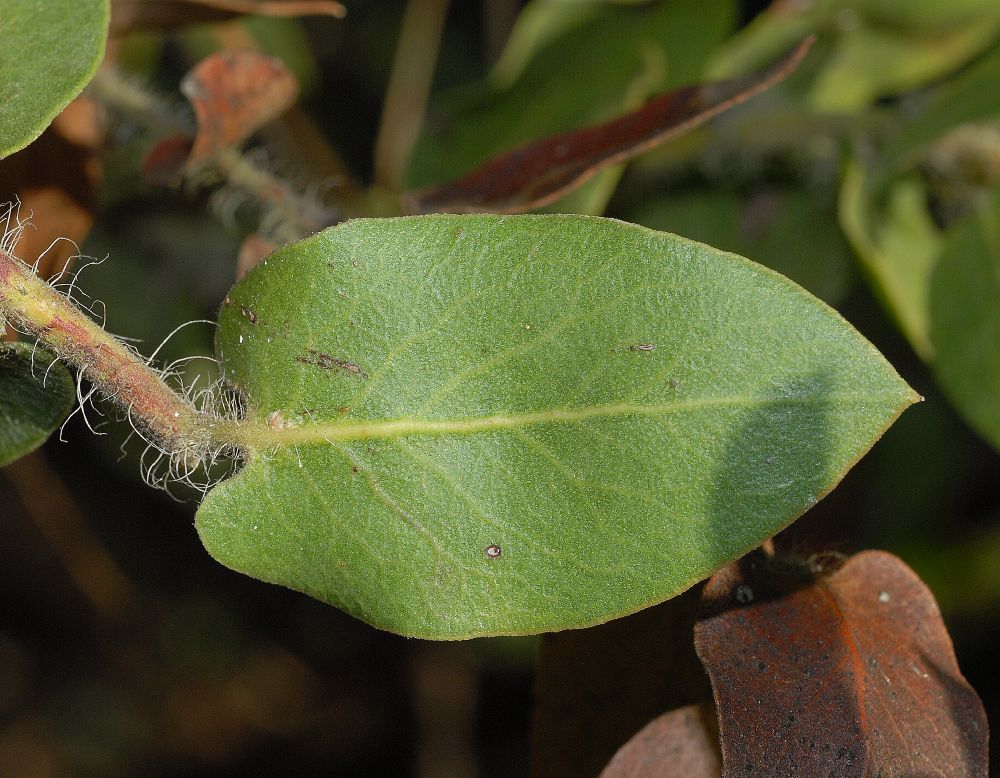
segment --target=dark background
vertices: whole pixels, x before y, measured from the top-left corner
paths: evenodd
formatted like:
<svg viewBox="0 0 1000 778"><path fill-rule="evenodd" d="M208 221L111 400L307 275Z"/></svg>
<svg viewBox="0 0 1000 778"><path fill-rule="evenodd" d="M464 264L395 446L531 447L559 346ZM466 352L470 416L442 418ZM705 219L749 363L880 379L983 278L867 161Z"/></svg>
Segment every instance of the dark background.
<svg viewBox="0 0 1000 778"><path fill-rule="evenodd" d="M95 439L77 416L39 452L0 472L0 772L19 776L75 774L154 774L519 775L527 773L535 638L481 640L438 645L386 635L304 596L243 577L217 565L200 546L192 522L195 505L144 487L138 477L137 446L120 462L114 435ZM927 401L906 412L833 493L778 538L779 548L802 553L880 548L896 553L921 574L938 596L962 668L992 716L1000 703L1000 682L994 668L1000 639L1000 457L961 422L856 274L837 309L876 345ZM111 331L140 335L153 346L185 318L211 318L229 283L239 237L207 213L205 197L139 187L106 199L85 252L112 259L80 277L83 288L108 302ZM315 20L306 27L320 71L304 102L360 182L371 177L371 152L402 8L402 2L352 3L349 21ZM435 88L464 83L486 73L506 29L519 4L498 2L489 17L479 3L455 3L448 17ZM158 78L167 85L191 64L183 44L164 45ZM194 328L171 342L174 355L210 351L210 330ZM626 217L631 213L626 189L608 212ZM752 18L765 3L745 3L744 20Z"/></svg>

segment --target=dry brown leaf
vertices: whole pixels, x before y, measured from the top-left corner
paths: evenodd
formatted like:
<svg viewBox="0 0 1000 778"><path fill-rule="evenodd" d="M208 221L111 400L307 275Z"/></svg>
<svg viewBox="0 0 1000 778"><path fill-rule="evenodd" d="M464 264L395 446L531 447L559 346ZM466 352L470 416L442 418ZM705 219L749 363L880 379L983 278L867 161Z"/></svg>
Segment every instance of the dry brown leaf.
<svg viewBox="0 0 1000 778"><path fill-rule="evenodd" d="M38 275L49 279L65 268L92 227L97 188L102 177L102 165L98 151L105 137L97 106L88 97L84 96L73 101L33 144L0 162L0 173L6 189L0 202L20 201L20 217L30 220L15 248L15 254L27 262L39 260Z"/></svg>
<svg viewBox="0 0 1000 778"><path fill-rule="evenodd" d="M622 746L601 774L599 778L719 778L721 771L721 756L719 752L718 729L714 705L710 702L699 705L691 705L665 713L652 721Z"/></svg>
<svg viewBox="0 0 1000 778"><path fill-rule="evenodd" d="M342 19L346 14L346 9L341 3L330 0L113 0L111 30L115 33L123 33L138 29L169 29L196 23L223 21L247 14L280 17L294 17L314 15L327 15Z"/></svg>
<svg viewBox="0 0 1000 778"><path fill-rule="evenodd" d="M212 157L222 150L237 145L290 107L298 96L298 85L296 79L280 60L251 51L224 51L207 56L182 79L181 90L191 103L196 114L198 129L187 164L192 165Z"/></svg>
<svg viewBox="0 0 1000 778"><path fill-rule="evenodd" d="M695 628L695 647L711 678L718 714L725 775L866 776L986 776L988 727L982 704L959 670L950 640L931 592L910 569L890 553L871 551L855 555L832 574L813 577L804 568L784 567L756 553L712 576L703 593L710 612Z"/></svg>
<svg viewBox="0 0 1000 778"><path fill-rule="evenodd" d="M705 123L710 119L779 83L797 68L815 39L809 37L790 53L767 69L751 76L718 82L686 86L653 98L638 110L602 124L538 140L494 158L457 180L410 193L406 197L407 211L413 213L449 212L519 213L546 205L580 186L603 169L626 161L668 140Z"/></svg>

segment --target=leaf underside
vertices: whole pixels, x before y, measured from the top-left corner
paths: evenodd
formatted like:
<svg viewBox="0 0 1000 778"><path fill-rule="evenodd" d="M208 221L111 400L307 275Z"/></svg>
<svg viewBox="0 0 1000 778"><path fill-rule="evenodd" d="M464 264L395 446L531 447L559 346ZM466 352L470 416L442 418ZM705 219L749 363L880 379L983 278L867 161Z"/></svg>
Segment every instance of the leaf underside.
<svg viewBox="0 0 1000 778"><path fill-rule="evenodd" d="M785 278L748 261L678 237L611 220L578 216L432 216L349 222L274 253L232 290L221 312L216 347L228 379L244 393L248 408L245 469L209 493L197 514L197 528L210 554L236 570L308 593L385 630L432 639L530 633L599 623L669 598L772 535L826 494L915 396L875 349L833 311Z"/></svg>
<svg viewBox="0 0 1000 778"><path fill-rule="evenodd" d="M73 379L62 364L52 365L53 356L24 343L0 343L0 466L4 466L42 445L55 428L65 419L71 408L75 395Z"/></svg>
<svg viewBox="0 0 1000 778"><path fill-rule="evenodd" d="M103 57L110 13L108 0L4 0L0 13L0 149L0 159L21 149L37 138L53 119L83 88L93 75Z"/></svg>

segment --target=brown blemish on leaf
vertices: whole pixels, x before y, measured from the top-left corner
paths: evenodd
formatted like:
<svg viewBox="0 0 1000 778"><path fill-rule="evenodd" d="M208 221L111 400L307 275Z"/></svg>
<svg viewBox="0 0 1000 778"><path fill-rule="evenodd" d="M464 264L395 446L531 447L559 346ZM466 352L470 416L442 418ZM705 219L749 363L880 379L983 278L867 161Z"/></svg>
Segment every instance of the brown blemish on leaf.
<svg viewBox="0 0 1000 778"><path fill-rule="evenodd" d="M296 361L302 364L318 367L325 370L334 370L338 369L361 377L367 379L368 375L360 366L353 362L338 358L328 354L320 352L314 349L307 349L304 354L296 357Z"/></svg>
<svg viewBox="0 0 1000 778"><path fill-rule="evenodd" d="M265 421L266 425L269 429L279 431L293 428L299 425L294 419L288 419L279 411L274 411L267 416Z"/></svg>

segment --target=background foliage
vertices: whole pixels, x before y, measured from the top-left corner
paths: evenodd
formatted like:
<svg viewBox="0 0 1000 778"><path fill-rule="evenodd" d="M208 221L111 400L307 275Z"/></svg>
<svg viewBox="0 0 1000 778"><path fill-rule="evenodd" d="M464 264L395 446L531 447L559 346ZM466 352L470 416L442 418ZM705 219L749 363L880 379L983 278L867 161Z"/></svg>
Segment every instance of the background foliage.
<svg viewBox="0 0 1000 778"><path fill-rule="evenodd" d="M791 80L703 128L602 176L550 209L598 212L681 234L771 265L834 305L873 342L928 401L905 415L835 491L778 538L779 545L802 553L884 548L907 560L939 599L964 671L992 714L1000 707L996 675L1000 581L1000 415L1000 248L997 9L995 3L870 0L759 4L715 3L708 19L690 2L582 3L534 0L521 11L521 3L456 3L446 18L428 118L407 177L414 184L443 180L504 146L613 115L661 89L704 77L726 77L764 65L810 31L821 33L815 51ZM366 773L508 775L526 771L534 638L438 645L410 642L373 630L324 605L221 569L204 554L190 523L190 509L138 484L134 458L121 461L114 435L93 439L77 418L67 428L68 445L55 444L0 471L0 517L5 535L1 584L0 763L25 767L19 772L268 771L323 768ZM356 2L345 20L247 18L114 36L111 55L120 68L147 83L151 116L125 115L100 136L90 121L62 118L44 137L55 171L11 157L3 162L10 194L47 191L63 169L107 172L102 187L59 202L50 220L74 225L98 210L84 253L113 260L82 274L83 289L107 304L109 329L157 344L179 321L213 317L230 284L243 235L269 215L233 183L190 179L187 191L165 187L137 173L148 151L191 125L177 90L182 76L205 52L224 46L256 46L284 58L302 87L302 104L259 135L266 167L294 179L322 182L343 210L372 175L371 153L403 11L403 3ZM212 351L208 326L184 329L160 352L168 360Z"/></svg>

